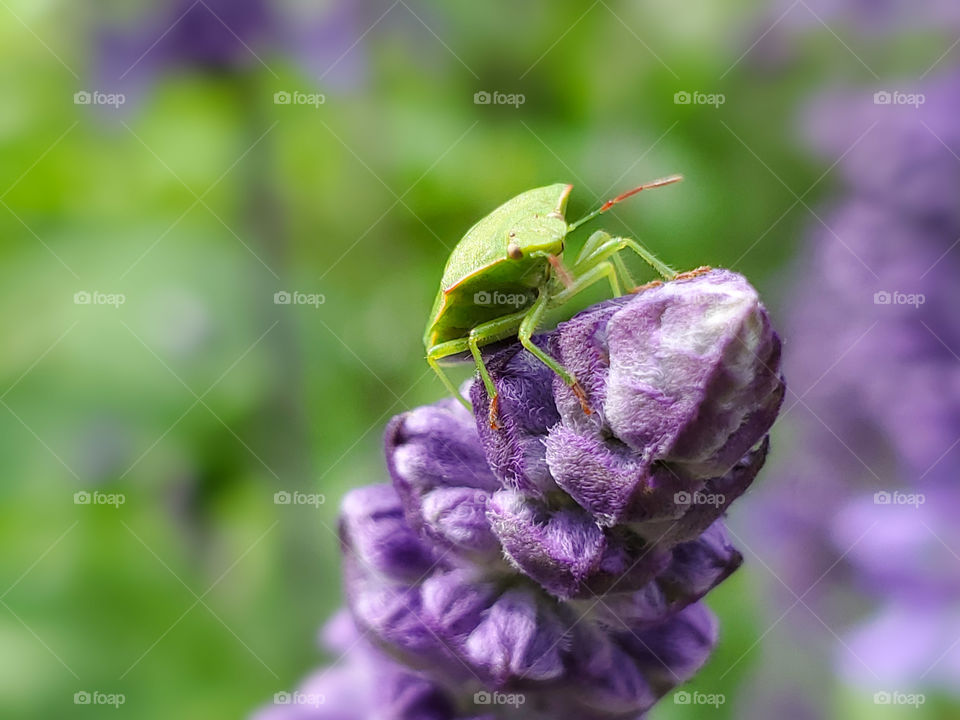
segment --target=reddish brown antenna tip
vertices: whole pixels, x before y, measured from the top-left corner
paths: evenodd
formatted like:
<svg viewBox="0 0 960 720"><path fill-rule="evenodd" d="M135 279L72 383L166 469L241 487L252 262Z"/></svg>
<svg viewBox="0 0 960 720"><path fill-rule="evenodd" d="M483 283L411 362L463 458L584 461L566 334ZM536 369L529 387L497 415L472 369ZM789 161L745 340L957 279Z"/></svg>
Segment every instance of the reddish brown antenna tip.
<svg viewBox="0 0 960 720"><path fill-rule="evenodd" d="M684 180L682 175L677 174L655 180L636 187L621 194L603 204L598 212L604 212L614 205L644 190L656 188Z"/></svg>

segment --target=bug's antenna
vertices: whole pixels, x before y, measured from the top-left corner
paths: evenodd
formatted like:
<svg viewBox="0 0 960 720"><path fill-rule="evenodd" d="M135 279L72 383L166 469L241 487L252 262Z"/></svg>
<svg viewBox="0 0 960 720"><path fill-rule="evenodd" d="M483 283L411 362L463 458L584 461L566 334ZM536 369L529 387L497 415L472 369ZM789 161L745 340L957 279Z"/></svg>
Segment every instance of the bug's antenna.
<svg viewBox="0 0 960 720"><path fill-rule="evenodd" d="M634 195L644 190L656 188L682 181L684 176L677 174L649 182L627 191L604 203L601 207L568 226L568 233L572 231L610 209L613 206Z"/></svg>

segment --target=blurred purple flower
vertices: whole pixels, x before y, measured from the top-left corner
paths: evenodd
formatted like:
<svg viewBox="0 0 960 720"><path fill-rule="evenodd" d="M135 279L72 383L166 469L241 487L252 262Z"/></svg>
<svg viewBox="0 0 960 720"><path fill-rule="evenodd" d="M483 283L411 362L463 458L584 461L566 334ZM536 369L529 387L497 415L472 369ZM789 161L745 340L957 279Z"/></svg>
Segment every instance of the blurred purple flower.
<svg viewBox="0 0 960 720"><path fill-rule="evenodd" d="M788 335L792 350L786 366L797 394L787 400L797 448L780 469L786 481L762 491L754 508L756 535L775 556L772 567L797 596L816 585L816 592L804 598L832 628L855 627L836 651L847 676L874 690L938 684L954 693L959 662L960 542L953 519L960 507L956 481L960 468L960 329L954 317L960 301L960 159L960 75L955 72L909 89L918 101L911 104L874 96L874 90L833 92L816 103L807 121L813 145L831 160L843 156L838 166L848 190L815 233L796 275L800 280L789 301ZM868 600L869 618L853 617L840 594L852 585Z"/></svg>
<svg viewBox="0 0 960 720"><path fill-rule="evenodd" d="M910 28L929 29L935 23L940 26L960 26L960 7L952 0L804 0L798 4L795 0L776 0L767 14L771 22L782 17L781 24L791 30L824 30L825 24L839 34L850 31L863 34L883 34L903 31Z"/></svg>
<svg viewBox="0 0 960 720"><path fill-rule="evenodd" d="M339 659L334 666L317 671L294 692L280 692L275 695L273 705L256 714L255 720L368 720L373 717L425 720L451 720L456 717L448 694L441 688L415 672L405 669L375 648L359 633L348 613L342 611L328 623L324 633L324 647Z"/></svg>
<svg viewBox="0 0 960 720"><path fill-rule="evenodd" d="M516 343L490 349L488 367L500 394L501 430L491 431L483 383L472 384L475 417L452 398L396 416L386 430L386 458L393 483L354 489L343 501L341 523L348 605L357 629L398 666L383 675L401 674L419 710L385 710L384 718L511 717L592 720L639 717L672 688L690 678L709 656L718 634L715 620L699 600L740 565L742 557L729 542L720 516L754 479L767 454L766 434L776 415L785 390L779 371L780 344L754 289L739 275L721 270L702 273L592 307L536 341L551 350L584 384L594 411L588 415L567 387ZM340 718L329 708L299 715L277 713L276 718ZM391 695L377 707L397 707Z"/></svg>
<svg viewBox="0 0 960 720"><path fill-rule="evenodd" d="M891 49L881 45L907 33L921 35L943 45L934 53L944 52L937 65L953 50L952 44L960 27L960 5L954 0L772 0L762 4L762 11L741 40L754 70L762 72L782 71L786 66L804 64L811 59L809 39L821 37L827 48L832 47L841 57L848 53L856 56L855 62L867 67L863 58L878 58ZM873 77L880 81L874 70L880 69L871 59ZM834 72L837 64L831 62L829 71Z"/></svg>
<svg viewBox="0 0 960 720"><path fill-rule="evenodd" d="M166 0L157 4L139 23L126 27L107 27L100 31L97 58L97 73L100 84L114 92L121 91L132 94L150 84L162 72L180 70L219 73L245 73L261 70L277 77L281 64L297 63L310 77L322 77L326 84L353 86L363 74L364 47L353 47L354 40L361 35L363 19L357 6L344 0L336 0L318 9L292 3L261 0Z"/></svg>

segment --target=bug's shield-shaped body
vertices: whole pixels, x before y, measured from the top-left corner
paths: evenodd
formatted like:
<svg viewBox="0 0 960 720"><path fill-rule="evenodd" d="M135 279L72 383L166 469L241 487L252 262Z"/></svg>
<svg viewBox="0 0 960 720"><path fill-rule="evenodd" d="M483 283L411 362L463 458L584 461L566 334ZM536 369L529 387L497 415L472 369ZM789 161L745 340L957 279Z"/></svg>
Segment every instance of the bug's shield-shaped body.
<svg viewBox="0 0 960 720"><path fill-rule="evenodd" d="M448 260L425 334L424 343L428 351L441 343L464 338L477 326L521 311L531 306L549 277L549 263L546 256L560 254L568 227L563 214L572 185L560 183L524 192L506 202L474 225L453 250ZM499 338L484 338L488 342Z"/></svg>

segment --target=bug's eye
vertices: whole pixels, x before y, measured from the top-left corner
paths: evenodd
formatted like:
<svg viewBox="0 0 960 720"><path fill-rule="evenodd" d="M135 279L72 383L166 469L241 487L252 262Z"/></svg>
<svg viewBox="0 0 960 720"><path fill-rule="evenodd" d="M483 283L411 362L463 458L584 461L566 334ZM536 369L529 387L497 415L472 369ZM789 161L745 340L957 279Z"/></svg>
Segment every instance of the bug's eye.
<svg viewBox="0 0 960 720"><path fill-rule="evenodd" d="M521 259L523 256L522 251L519 245L511 242L507 247L507 253L509 258L514 259Z"/></svg>

